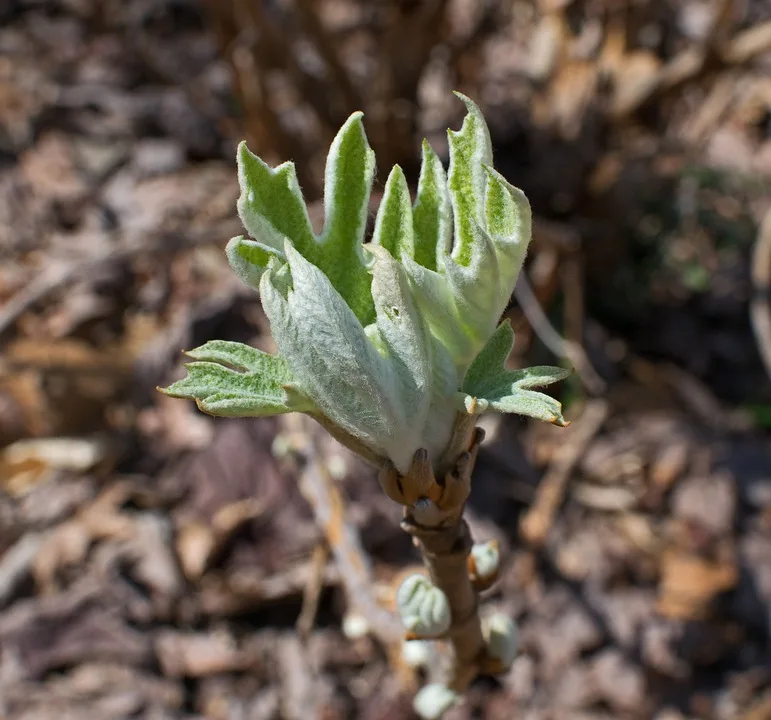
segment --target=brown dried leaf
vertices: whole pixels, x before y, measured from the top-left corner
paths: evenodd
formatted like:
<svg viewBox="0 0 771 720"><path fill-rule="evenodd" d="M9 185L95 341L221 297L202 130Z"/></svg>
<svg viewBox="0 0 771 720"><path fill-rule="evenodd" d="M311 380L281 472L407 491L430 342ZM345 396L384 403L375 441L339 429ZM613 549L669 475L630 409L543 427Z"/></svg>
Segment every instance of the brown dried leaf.
<svg viewBox="0 0 771 720"><path fill-rule="evenodd" d="M43 593L52 593L57 587L56 577L61 570L67 567L81 563L85 558L93 542L98 539L130 540L137 535L135 518L120 511L120 507L130 495L131 489L129 483L116 483L101 494L91 503L83 508L75 517L59 525L47 536L36 558L34 572L36 583Z"/></svg>
<svg viewBox="0 0 771 720"><path fill-rule="evenodd" d="M699 620L708 616L711 603L722 593L732 589L737 584L739 577L738 569L733 561L712 561L671 549L663 553L661 561L661 579L657 604L657 609L660 614L671 619L690 620Z"/></svg>
<svg viewBox="0 0 771 720"><path fill-rule="evenodd" d="M203 523L196 520L184 522L178 532L176 546L181 565L186 576L193 581L199 580L208 567L214 556L218 554L230 540L232 535L247 523L259 517L265 505L252 497L223 506L217 510L210 523Z"/></svg>
<svg viewBox="0 0 771 720"><path fill-rule="evenodd" d="M20 440L5 448L0 453L0 486L13 497L19 497L27 493L32 489L49 481L57 470L67 470L75 473L87 471L103 461L107 455L109 449L107 444L103 439L93 438L70 438L61 437Z"/></svg>
<svg viewBox="0 0 771 720"><path fill-rule="evenodd" d="M64 200L76 198L87 192L87 187L77 170L72 153L71 141L64 135L57 132L48 132L40 138L34 146L22 154L19 165L22 175L37 194L52 200Z"/></svg>

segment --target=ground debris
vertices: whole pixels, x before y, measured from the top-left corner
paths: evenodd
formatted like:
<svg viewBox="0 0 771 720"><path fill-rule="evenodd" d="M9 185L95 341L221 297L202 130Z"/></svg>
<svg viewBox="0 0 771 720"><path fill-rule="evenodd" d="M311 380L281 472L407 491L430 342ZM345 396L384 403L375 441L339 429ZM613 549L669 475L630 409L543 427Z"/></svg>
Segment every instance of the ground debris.
<svg viewBox="0 0 771 720"><path fill-rule="evenodd" d="M517 292L505 314L517 331L511 366L579 363L577 376L556 391L574 425L566 430L489 414L467 514L476 536L499 541L503 567L489 599L517 619L523 647L508 675L476 682L448 719L534 720L761 720L769 715L771 616L771 396L761 357L768 349L747 318L768 315L766 245L758 227L769 208L771 6L766 0L621 3L554 0L538 2L368 3L364 0L239 3L196 0L14 1L0 5L0 714L1 720L322 720L411 718L411 674L400 673L399 642L385 648L351 596L351 573L340 567L299 485L304 469L293 454L304 442L331 498L345 498L345 527L365 563L366 601L390 632L394 582L417 561L395 506L381 494L374 473L309 422L211 418L154 390L181 377L184 350L217 336L274 351L257 295L234 278L222 251L228 238L243 232L236 210L235 146L240 139L272 162L294 160L315 228L323 224L323 157L334 130L359 107L380 167L370 208L374 220L387 170L399 162L414 189L418 141L425 135L446 161L445 126L458 127L453 87L478 100L490 121L497 168L532 200L535 228L525 270L535 306Z"/></svg>

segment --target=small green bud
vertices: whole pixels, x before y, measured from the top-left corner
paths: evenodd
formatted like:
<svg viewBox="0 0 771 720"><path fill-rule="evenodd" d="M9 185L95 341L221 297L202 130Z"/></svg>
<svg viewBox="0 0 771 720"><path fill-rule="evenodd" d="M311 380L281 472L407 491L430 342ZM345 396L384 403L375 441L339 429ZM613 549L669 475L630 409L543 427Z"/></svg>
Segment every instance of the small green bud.
<svg viewBox="0 0 771 720"><path fill-rule="evenodd" d="M471 577L475 584L481 586L479 589L485 589L497 579L498 574L500 567L500 554L498 542L493 540L486 543L478 543L473 545L469 557L469 569Z"/></svg>
<svg viewBox="0 0 771 720"><path fill-rule="evenodd" d="M429 579L419 574L414 574L407 577L398 588L396 599L397 607L403 624L407 631L416 638L430 638L440 636L449 629L451 621L451 614L448 600L444 592L432 584Z"/></svg>
<svg viewBox="0 0 771 720"><path fill-rule="evenodd" d="M482 624L483 634L485 638L487 651L490 656L500 662L504 669L508 669L515 659L519 645L519 635L517 627L512 619L501 613L495 613L483 619Z"/></svg>
<svg viewBox="0 0 771 720"><path fill-rule="evenodd" d="M402 647L402 658L409 667L416 668L427 667L432 657L431 641L416 639L414 640L405 640Z"/></svg>
<svg viewBox="0 0 771 720"><path fill-rule="evenodd" d="M413 708L418 715L425 720L438 720L447 710L460 703L461 699L458 694L443 685L436 683L425 685L416 695L413 702Z"/></svg>

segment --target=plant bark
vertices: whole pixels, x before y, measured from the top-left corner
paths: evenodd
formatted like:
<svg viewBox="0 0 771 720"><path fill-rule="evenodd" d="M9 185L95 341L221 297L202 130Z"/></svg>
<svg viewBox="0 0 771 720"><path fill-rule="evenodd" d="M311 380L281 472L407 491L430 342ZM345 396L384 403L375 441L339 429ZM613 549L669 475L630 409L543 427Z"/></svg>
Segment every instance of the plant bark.
<svg viewBox="0 0 771 720"><path fill-rule="evenodd" d="M487 655L478 608L478 592L469 573L468 559L473 543L468 526L462 516L470 490L471 477L478 449L484 435L482 430L474 427L474 417L459 414L455 432L440 466L450 468L437 480L426 450L417 451L409 472L401 476L392 465L384 467L379 476L382 488L391 498L406 507L402 528L411 535L421 553L432 583L446 594L451 612L451 625L445 636L449 647L446 664L441 669L441 683L458 693L462 693L479 673L494 668L495 664Z"/></svg>

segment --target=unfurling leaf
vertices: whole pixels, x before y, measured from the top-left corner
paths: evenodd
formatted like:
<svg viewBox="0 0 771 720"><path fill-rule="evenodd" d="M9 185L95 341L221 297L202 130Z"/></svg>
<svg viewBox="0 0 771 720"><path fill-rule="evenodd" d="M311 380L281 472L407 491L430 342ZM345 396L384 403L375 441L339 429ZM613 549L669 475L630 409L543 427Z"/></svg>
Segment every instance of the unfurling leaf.
<svg viewBox="0 0 771 720"><path fill-rule="evenodd" d="M283 358L270 355L240 343L215 340L185 354L197 361L186 365L188 376L161 391L170 396L195 400L201 410L210 414L229 417L238 416L264 416L294 411L305 412L312 411L314 406L300 391L293 389L294 379Z"/></svg>
<svg viewBox="0 0 771 720"><path fill-rule="evenodd" d="M442 264L444 256L451 251L453 235L452 208L448 191L445 171L439 158L425 139L422 146L422 161L416 199L413 208L413 223L415 242L414 260L426 269L435 271Z"/></svg>
<svg viewBox="0 0 771 720"><path fill-rule="evenodd" d="M568 424L562 416L561 404L549 395L531 390L562 381L571 374L570 370L548 366L536 366L519 370L506 370L505 362L512 348L514 337L509 322L503 322L469 368L458 397L466 411L472 414L489 409L498 411L525 415L561 426Z"/></svg>
<svg viewBox="0 0 771 720"><path fill-rule="evenodd" d="M405 256L414 257L414 239L413 218L408 185L403 172L399 166L395 166L388 177L376 219L372 243L386 249L392 256L398 260Z"/></svg>
<svg viewBox="0 0 771 720"><path fill-rule="evenodd" d="M263 304L278 348L303 391L333 423L368 444L381 454L387 455L380 440L399 430L389 392L393 384L392 371L369 340L353 312L322 271L303 257L287 243L286 250L293 285L285 297L276 284L273 270L268 270L262 278L260 288Z"/></svg>
<svg viewBox="0 0 771 720"><path fill-rule="evenodd" d="M314 235L292 162L271 168L240 143L238 154L239 178L241 193L238 203L239 214L246 229L253 239L235 238L228 247L228 257L236 273L251 286L257 285L271 255L283 259L284 242L288 239L297 251L323 271L363 325L372 321L374 312L367 266L362 250L371 188L375 165L374 153L369 146L361 121L362 113L358 112L351 115L335 137L327 159L324 190L325 223L320 237Z"/></svg>
<svg viewBox="0 0 771 720"><path fill-rule="evenodd" d="M493 169L490 136L482 113L470 99L458 94L468 110L460 130L449 132L449 172L424 140L420 175L414 203L403 171L396 165L388 175L370 243L364 241L376 162L358 111L350 116L334 138L327 158L324 186L324 223L321 233L314 232L292 162L271 168L242 144L238 148L239 213L247 234L231 239L225 251L232 268L247 285L258 289L280 355L270 356L234 343L210 343L189 353L188 376L167 388L166 393L195 400L203 411L220 415L267 415L295 410L311 414L339 440L378 465L390 460L400 473L408 470L416 452L424 448L437 467L450 444L460 413L475 415L488 411L516 412L563 425L560 403L534 390L566 377L564 369L540 367L510 372L503 367L513 339L507 325L496 328L512 292L530 241L531 215L527 198Z"/></svg>

